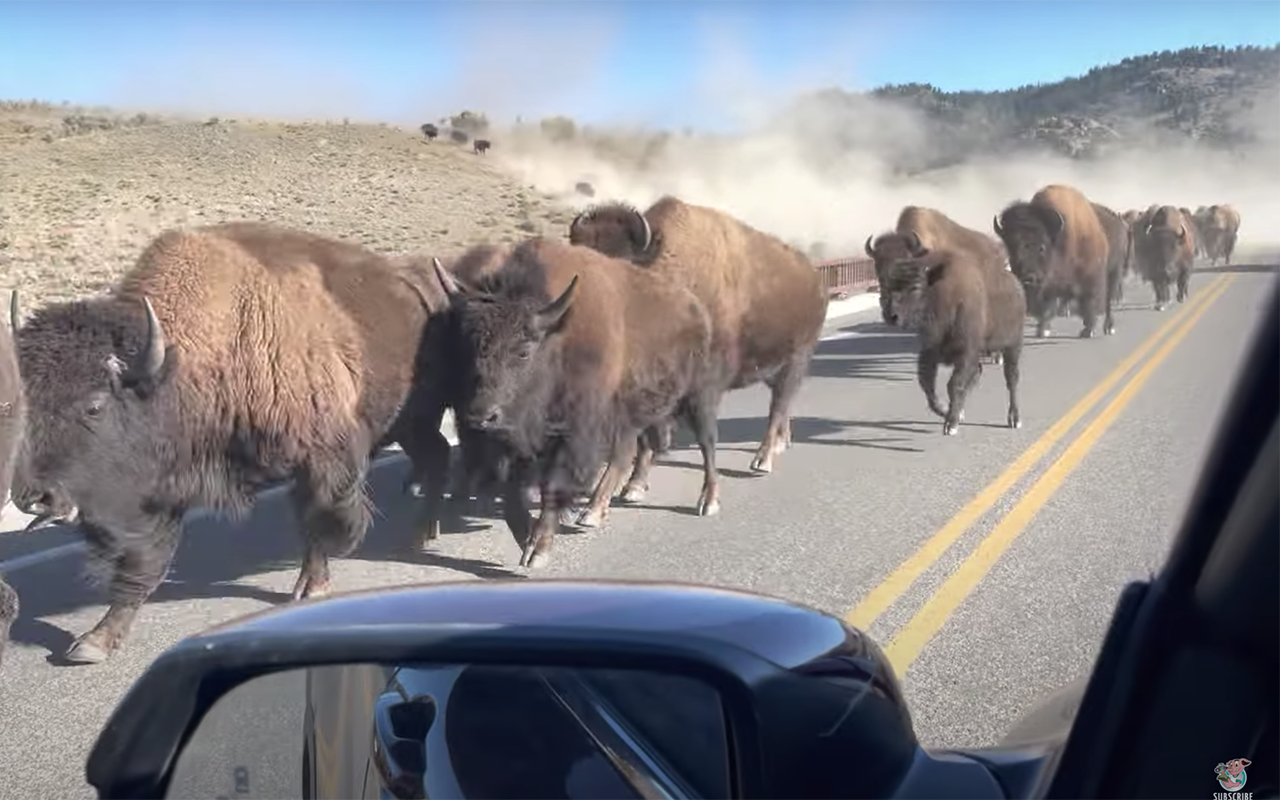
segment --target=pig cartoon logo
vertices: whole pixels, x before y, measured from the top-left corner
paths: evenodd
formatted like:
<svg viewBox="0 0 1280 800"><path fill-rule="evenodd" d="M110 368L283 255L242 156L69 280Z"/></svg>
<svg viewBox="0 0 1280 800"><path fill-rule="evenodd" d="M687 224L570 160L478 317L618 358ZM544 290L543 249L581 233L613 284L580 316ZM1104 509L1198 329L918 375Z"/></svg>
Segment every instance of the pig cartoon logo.
<svg viewBox="0 0 1280 800"><path fill-rule="evenodd" d="M1238 758L1224 763L1219 763L1215 768L1216 776L1221 787L1228 791L1239 791L1245 786L1247 779L1246 767L1251 765L1251 761L1244 758Z"/></svg>

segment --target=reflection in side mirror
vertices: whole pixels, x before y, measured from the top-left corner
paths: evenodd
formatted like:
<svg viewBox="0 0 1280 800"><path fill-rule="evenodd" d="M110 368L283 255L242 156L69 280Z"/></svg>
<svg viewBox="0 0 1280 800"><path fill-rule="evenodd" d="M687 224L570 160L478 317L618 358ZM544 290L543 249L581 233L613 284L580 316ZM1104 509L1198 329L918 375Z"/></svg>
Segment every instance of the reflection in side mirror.
<svg viewBox="0 0 1280 800"><path fill-rule="evenodd" d="M580 798L730 797L730 759L725 710L716 688L692 677L647 670L439 663L375 664L318 665L257 676L233 688L209 709L179 753L166 797L339 798L517 797Z"/></svg>

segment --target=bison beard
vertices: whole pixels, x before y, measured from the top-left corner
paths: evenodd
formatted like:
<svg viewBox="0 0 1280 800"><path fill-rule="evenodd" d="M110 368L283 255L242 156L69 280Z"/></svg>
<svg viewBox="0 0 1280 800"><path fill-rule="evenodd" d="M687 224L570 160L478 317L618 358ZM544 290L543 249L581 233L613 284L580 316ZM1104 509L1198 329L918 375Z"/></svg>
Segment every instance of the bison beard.
<svg viewBox="0 0 1280 800"><path fill-rule="evenodd" d="M897 316L904 307L913 307L920 344L918 360L918 380L931 411L944 419L943 435L954 435L963 419L966 396L977 384L982 372L981 355L985 352L1000 352L1009 397L1007 425L1015 429L1022 426L1017 398L1026 304L1020 283L1001 267L994 269L969 253L937 251L903 259L885 267L885 278L891 315ZM944 412L936 397L937 370L942 363L954 367L947 385L950 406Z"/></svg>
<svg viewBox="0 0 1280 800"><path fill-rule="evenodd" d="M648 465L636 454L640 432L678 414L696 432L704 459L704 486L698 503L701 515L715 514L719 507L715 457L715 414L721 389L703 381L711 332L706 313L691 295L657 276L584 248L536 238L516 247L500 268L454 275L437 262L439 281L454 302L458 390L459 429L477 429L508 447L512 465L503 490L504 516L522 553L520 566L539 567L546 563L564 510L576 493L596 485L583 520L599 525L625 475L625 469L635 463L630 483L634 483ZM540 517L533 523L520 491L535 482L540 488ZM652 307L670 308L657 325L653 324ZM607 455L605 475L593 480ZM553 299L551 287L563 287Z"/></svg>
<svg viewBox="0 0 1280 800"><path fill-rule="evenodd" d="M163 234L153 241L110 296L41 308L19 333L18 348L33 419L14 486L15 506L78 504L90 553L110 574L110 607L98 625L72 643L67 659L90 663L104 660L124 642L139 608L162 581L176 550L185 511L202 505L244 516L263 485L289 479L306 549L293 598L324 596L329 589L328 557L347 554L360 544L372 520L364 485L370 457L379 446L399 441L428 486L423 536L429 538L448 469L449 445L437 429L445 406L414 373L435 364L423 298L432 295L435 283L418 285L426 270L393 262L357 246L259 223L234 223Z"/></svg>

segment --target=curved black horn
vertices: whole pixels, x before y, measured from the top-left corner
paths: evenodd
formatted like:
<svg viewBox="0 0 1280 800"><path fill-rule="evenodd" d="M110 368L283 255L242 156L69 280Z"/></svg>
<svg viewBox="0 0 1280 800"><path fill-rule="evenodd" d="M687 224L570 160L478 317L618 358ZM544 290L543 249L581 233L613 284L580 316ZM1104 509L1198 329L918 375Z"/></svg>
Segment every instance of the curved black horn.
<svg viewBox="0 0 1280 800"><path fill-rule="evenodd" d="M864 245L864 250L868 256L874 258L875 252L874 254L873 243L874 235L868 237Z"/></svg>
<svg viewBox="0 0 1280 800"><path fill-rule="evenodd" d="M537 312L537 319L542 328L546 329L556 324L572 304L579 281L579 276L575 275L565 290L559 296Z"/></svg>
<svg viewBox="0 0 1280 800"><path fill-rule="evenodd" d="M646 217L641 212L637 211L636 213L640 220L643 231L643 241L639 249L640 252L647 252L652 242L652 234L651 229Z"/></svg>
<svg viewBox="0 0 1280 800"><path fill-rule="evenodd" d="M445 293L449 297L455 297L461 294L461 290L457 282L451 274L445 269L440 261L437 257L433 257L432 262L434 271Z"/></svg>
<svg viewBox="0 0 1280 800"><path fill-rule="evenodd" d="M18 293L17 288L11 291L10 313L11 331L16 334L19 328L20 312Z"/></svg>
<svg viewBox="0 0 1280 800"><path fill-rule="evenodd" d="M999 215L993 215L993 230L998 236L1002 236L1002 227L999 219Z"/></svg>

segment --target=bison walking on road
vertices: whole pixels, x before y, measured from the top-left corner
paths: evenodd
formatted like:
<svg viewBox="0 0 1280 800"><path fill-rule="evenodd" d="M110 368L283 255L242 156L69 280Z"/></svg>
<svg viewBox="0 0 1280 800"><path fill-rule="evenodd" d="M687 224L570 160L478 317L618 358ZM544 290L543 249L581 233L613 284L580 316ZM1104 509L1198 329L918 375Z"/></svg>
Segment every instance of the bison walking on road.
<svg viewBox="0 0 1280 800"><path fill-rule="evenodd" d="M0 326L0 498L9 492L15 463L24 436L26 417L26 404L13 337L19 327L18 296L16 290L11 294L10 313L10 327ZM0 577L0 663L2 663L10 629L20 610L19 598L15 590Z"/></svg>
<svg viewBox="0 0 1280 800"><path fill-rule="evenodd" d="M757 473L771 473L774 458L791 444L790 406L804 379L825 320L829 298L822 277L802 252L722 211L665 196L643 212L623 203L608 203L581 212L570 224L570 241L667 275L692 290L711 315L713 329L712 366L726 390L739 389L762 381L772 389L768 427L750 467ZM624 498L637 500L643 489L634 484ZM660 429L645 438L655 442L664 436Z"/></svg>
<svg viewBox="0 0 1280 800"><path fill-rule="evenodd" d="M973 251L961 250L922 251L884 264L887 315L891 324L897 324L900 317L912 317L919 338L918 379L931 411L944 418L943 435L954 435L963 419L965 399L982 374L981 354L999 351L1009 397L1007 424L1013 429L1021 426L1017 394L1027 304L1021 282L1010 272L992 264ZM941 363L954 367L947 385L950 406L944 412L936 397L937 372Z"/></svg>
<svg viewBox="0 0 1280 800"><path fill-rule="evenodd" d="M1104 334L1114 333L1113 303L1107 278L1109 252L1107 236L1089 200L1079 190L1063 185L1050 185L1037 192L1029 202L1014 202L993 219L993 229L1006 245L1012 270L1024 286L1028 310L1037 320L1037 336L1046 337L1060 301L1075 301L1083 319L1082 338L1093 337L1099 312L1104 312Z"/></svg>
<svg viewBox="0 0 1280 800"><path fill-rule="evenodd" d="M706 516L719 510L719 488L716 467L717 411L723 387L708 370L712 332L710 317L695 295L659 272L642 269L584 247L538 237L517 245L498 268L445 270L437 261L437 275L453 305L453 351L459 390L458 426L477 429L502 441L515 456L504 497L504 516L522 550L521 566L538 567L547 562L563 509L579 490L595 488L585 515L602 519L628 468L637 463L637 442L642 431L676 414L694 430L704 459L704 482L697 511ZM541 488L539 519L532 525L521 490L533 482ZM609 466L597 483L598 467L607 458Z"/></svg>
<svg viewBox="0 0 1280 800"><path fill-rule="evenodd" d="M421 286L418 274L358 246L266 224L241 222L163 233L154 240L110 295L40 308L20 331L17 344L30 410L28 434L14 482L15 505L29 513L56 512L76 504L93 561L111 571L110 608L96 626L73 643L66 657L83 663L104 661L126 639L136 613L165 575L178 543L184 511L204 505L244 516L254 504L255 491L269 483L294 478L292 494L306 547L293 598L324 596L330 589L328 557L347 554L360 544L371 521L365 484L371 453L393 441L399 441L432 491L442 491L450 448L434 421L411 411L439 406L423 398L409 403L416 370L430 364L424 296L446 303L435 282Z"/></svg>
<svg viewBox="0 0 1280 800"><path fill-rule="evenodd" d="M1182 212L1174 206L1156 206L1144 213L1135 229L1134 249L1139 269L1144 279L1152 285L1156 297L1155 310L1162 311L1169 304L1170 285L1177 285L1177 302L1184 302L1188 294L1189 279L1194 263L1194 239Z"/></svg>
<svg viewBox="0 0 1280 800"><path fill-rule="evenodd" d="M1223 259L1228 267L1231 263L1231 259L1237 240L1241 219L1239 213L1231 205L1214 205L1205 210L1202 226L1204 238L1204 255L1211 260L1211 265L1216 266L1219 259Z"/></svg>
<svg viewBox="0 0 1280 800"><path fill-rule="evenodd" d="M1124 283L1132 267L1132 233L1129 225L1124 218L1109 208L1099 203L1091 203L1106 234L1108 245L1108 255L1106 272L1109 296L1116 303L1123 299Z"/></svg>

